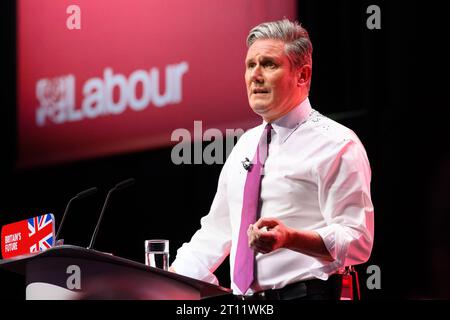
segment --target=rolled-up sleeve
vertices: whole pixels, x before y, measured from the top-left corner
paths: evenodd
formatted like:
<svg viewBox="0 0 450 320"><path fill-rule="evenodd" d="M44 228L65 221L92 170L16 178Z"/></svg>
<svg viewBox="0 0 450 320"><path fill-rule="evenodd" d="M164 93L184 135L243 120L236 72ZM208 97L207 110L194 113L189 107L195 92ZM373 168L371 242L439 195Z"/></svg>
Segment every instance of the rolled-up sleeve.
<svg viewBox="0 0 450 320"><path fill-rule="evenodd" d="M226 162L219 177L218 186L215 196L208 214L201 219L201 227L193 236L189 243L185 243L178 249L176 258L172 265L177 273L211 283L218 284L218 280L213 273L228 255L231 247L231 231L229 215L229 210L227 202L226 185L226 176L227 164Z"/></svg>
<svg viewBox="0 0 450 320"><path fill-rule="evenodd" d="M374 231L374 211L370 193L371 170L364 147L357 142L350 140L337 148L337 155L321 163L317 167L319 204L324 218L326 222L326 226L315 230L322 238L327 249L334 260L332 265L334 269L349 265L364 263L369 259L373 245Z"/></svg>

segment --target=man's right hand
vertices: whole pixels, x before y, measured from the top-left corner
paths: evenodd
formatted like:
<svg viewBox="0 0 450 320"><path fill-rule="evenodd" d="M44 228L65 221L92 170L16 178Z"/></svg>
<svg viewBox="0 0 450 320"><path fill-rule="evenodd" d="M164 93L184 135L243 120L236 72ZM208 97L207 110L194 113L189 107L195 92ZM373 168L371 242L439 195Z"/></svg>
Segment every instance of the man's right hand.
<svg viewBox="0 0 450 320"><path fill-rule="evenodd" d="M247 232L249 239L249 247L250 247L257 252L264 254L271 252L280 248L285 247L289 233L289 229L280 221L276 219L270 218L260 218L254 225L250 225Z"/></svg>

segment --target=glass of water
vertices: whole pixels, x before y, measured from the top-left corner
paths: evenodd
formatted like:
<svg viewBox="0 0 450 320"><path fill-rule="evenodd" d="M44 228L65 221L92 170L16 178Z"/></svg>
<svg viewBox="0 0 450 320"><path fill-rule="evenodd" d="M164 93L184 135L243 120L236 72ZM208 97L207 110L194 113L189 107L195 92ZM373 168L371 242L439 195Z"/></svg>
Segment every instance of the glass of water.
<svg viewBox="0 0 450 320"><path fill-rule="evenodd" d="M167 271L169 267L169 240L161 239L156 239L152 240L145 240L145 265L165 270Z"/></svg>

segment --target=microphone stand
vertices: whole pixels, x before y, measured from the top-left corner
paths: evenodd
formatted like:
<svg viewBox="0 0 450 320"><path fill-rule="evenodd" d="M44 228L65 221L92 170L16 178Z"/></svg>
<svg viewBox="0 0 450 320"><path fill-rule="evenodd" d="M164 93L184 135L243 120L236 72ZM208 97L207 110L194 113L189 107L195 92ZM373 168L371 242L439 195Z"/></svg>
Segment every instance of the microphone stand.
<svg viewBox="0 0 450 320"><path fill-rule="evenodd" d="M86 249L92 249L95 242L98 231L105 212L111 195L114 191L123 189L134 184L135 180L132 178L125 180L117 184L111 189L109 191L106 198L104 203L97 223L93 234L89 245Z"/></svg>

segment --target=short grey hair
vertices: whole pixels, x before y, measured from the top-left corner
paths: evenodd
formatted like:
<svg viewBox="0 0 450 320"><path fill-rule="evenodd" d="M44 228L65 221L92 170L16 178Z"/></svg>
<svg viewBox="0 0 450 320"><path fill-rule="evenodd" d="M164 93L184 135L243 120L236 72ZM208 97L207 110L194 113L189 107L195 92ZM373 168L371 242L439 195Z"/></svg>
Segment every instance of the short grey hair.
<svg viewBox="0 0 450 320"><path fill-rule="evenodd" d="M285 43L285 52L290 62L292 67L296 68L308 64L312 66L312 45L307 30L302 27L297 21L292 22L287 19L277 21L262 23L250 30L247 40L247 47L250 47L257 39L267 39L280 40Z"/></svg>

